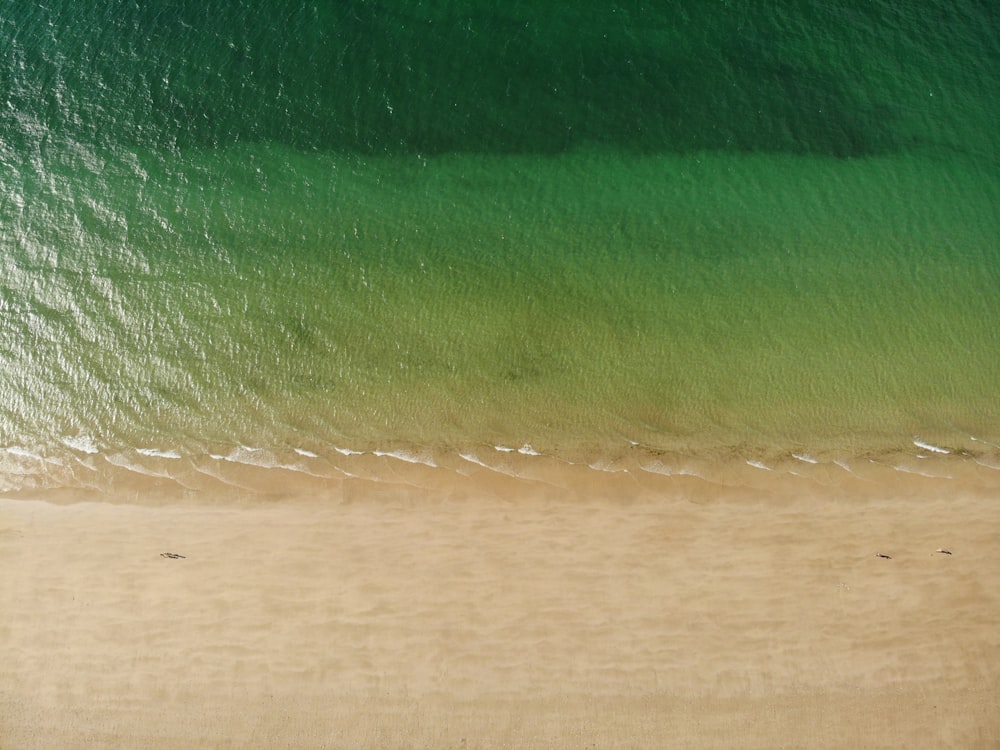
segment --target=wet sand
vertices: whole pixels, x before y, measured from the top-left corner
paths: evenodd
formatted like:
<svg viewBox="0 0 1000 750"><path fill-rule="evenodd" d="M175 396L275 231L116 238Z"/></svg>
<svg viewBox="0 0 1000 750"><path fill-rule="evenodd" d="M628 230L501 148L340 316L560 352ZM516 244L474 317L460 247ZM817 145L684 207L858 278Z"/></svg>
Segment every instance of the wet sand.
<svg viewBox="0 0 1000 750"><path fill-rule="evenodd" d="M1000 505L996 491L917 477L829 485L781 475L755 487L710 485L692 477L649 480L596 472L588 490L560 491L552 482L507 478L486 470L444 480L377 482L352 478L304 497L221 501L203 493L147 505L121 502L45 502L23 498L0 500L0 748L151 748L854 747L996 747L1000 742L1000 585ZM435 473L418 467L410 479Z"/></svg>

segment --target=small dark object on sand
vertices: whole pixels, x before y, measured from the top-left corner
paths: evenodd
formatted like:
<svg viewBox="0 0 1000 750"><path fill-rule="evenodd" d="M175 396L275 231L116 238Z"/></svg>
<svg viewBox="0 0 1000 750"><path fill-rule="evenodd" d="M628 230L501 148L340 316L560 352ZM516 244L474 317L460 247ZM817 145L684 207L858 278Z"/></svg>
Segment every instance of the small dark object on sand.
<svg viewBox="0 0 1000 750"><path fill-rule="evenodd" d="M875 557L881 558L884 559L892 559L891 556L881 553L875 553Z"/></svg>
<svg viewBox="0 0 1000 750"><path fill-rule="evenodd" d="M950 555L954 554L949 550L941 548L940 548L935 551L938 553L949 555Z"/></svg>
<svg viewBox="0 0 1000 750"><path fill-rule="evenodd" d="M175 553L167 552L163 552L165 553L161 553L161 557L173 559L185 559L186 556Z"/></svg>

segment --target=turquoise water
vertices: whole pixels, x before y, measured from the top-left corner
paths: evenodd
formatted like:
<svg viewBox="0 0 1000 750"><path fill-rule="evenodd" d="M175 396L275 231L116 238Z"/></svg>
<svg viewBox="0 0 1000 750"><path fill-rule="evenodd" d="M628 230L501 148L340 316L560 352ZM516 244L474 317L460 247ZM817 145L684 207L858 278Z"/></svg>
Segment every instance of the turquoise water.
<svg viewBox="0 0 1000 750"><path fill-rule="evenodd" d="M1000 11L987 2L718 3L579 3L568 9L536 3L378 2L181 2L165 7L58 0L0 10L0 446L6 450L5 486L45 485L53 462L132 449L175 456L219 454L240 445L324 455L334 451L530 445L542 453L723 452L745 458L760 450L864 453L933 443L953 451L996 452L1000 434Z"/></svg>

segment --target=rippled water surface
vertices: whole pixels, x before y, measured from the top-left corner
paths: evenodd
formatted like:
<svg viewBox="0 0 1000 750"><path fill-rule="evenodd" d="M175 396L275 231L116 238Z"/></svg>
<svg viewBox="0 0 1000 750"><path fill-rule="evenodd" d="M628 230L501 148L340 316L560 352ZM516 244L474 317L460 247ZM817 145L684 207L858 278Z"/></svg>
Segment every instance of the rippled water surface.
<svg viewBox="0 0 1000 750"><path fill-rule="evenodd" d="M6 7L0 14L0 437L5 488L70 486L127 464L145 477L179 461L210 462L247 450L268 451L275 463L343 460L344 451L491 457L505 447L599 465L626 460L648 468L663 456L762 462L817 456L826 464L875 453L967 455L992 467L1000 442L1000 217L1000 14L992 3L778 3L581 3L557 11L529 3L435 3L179 2L166 9L137 4L57 1Z"/></svg>

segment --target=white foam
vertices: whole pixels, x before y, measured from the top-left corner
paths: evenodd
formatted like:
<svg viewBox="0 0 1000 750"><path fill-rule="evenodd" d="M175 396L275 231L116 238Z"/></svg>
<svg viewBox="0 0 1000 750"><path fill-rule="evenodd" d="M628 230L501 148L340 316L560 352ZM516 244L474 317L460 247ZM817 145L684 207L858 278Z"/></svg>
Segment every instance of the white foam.
<svg viewBox="0 0 1000 750"><path fill-rule="evenodd" d="M431 459L403 451L373 451L373 455L380 457L389 457L409 463L414 464L419 464L431 467L436 468L437 464Z"/></svg>
<svg viewBox="0 0 1000 750"><path fill-rule="evenodd" d="M768 471L772 471L772 469L768 466L762 462L752 459L745 462L752 467Z"/></svg>
<svg viewBox="0 0 1000 750"><path fill-rule="evenodd" d="M42 456L36 454L22 447L16 446L12 446L5 449L5 452L11 455L19 457L35 459L40 460L44 460Z"/></svg>
<svg viewBox="0 0 1000 750"><path fill-rule="evenodd" d="M240 446L221 458L225 461L264 468L275 468L277 465L277 461L273 454L261 448L257 448L244 446Z"/></svg>
<svg viewBox="0 0 1000 750"><path fill-rule="evenodd" d="M358 451L346 448L334 447L334 449L336 452L346 456L360 455L364 455L364 451Z"/></svg>
<svg viewBox="0 0 1000 750"><path fill-rule="evenodd" d="M245 446L239 446L231 451L228 455L221 455L212 453L208 454L211 459L215 460L267 469L280 469L322 478L327 478L327 474L317 473L302 464L284 463L280 462L275 454L265 449ZM343 475L348 473L338 469ZM305 455L302 451L296 450L296 452ZM316 454L311 454L318 459Z"/></svg>
<svg viewBox="0 0 1000 750"><path fill-rule="evenodd" d="M950 450L936 446L930 444L914 438L913 444L918 447L931 452L939 454L951 454Z"/></svg>
<svg viewBox="0 0 1000 750"><path fill-rule="evenodd" d="M671 468L658 460L648 464L641 465L641 469L646 472L658 474L666 476L673 476L674 472Z"/></svg>
<svg viewBox="0 0 1000 750"><path fill-rule="evenodd" d="M892 467L900 472L932 479L953 479L954 477L950 475L936 474L920 471L903 466L896 465Z"/></svg>
<svg viewBox="0 0 1000 750"><path fill-rule="evenodd" d="M139 463L135 463L122 453L105 456L105 460L109 463L120 468L139 474L156 478L171 478L169 474L165 471L152 469Z"/></svg>
<svg viewBox="0 0 1000 750"><path fill-rule="evenodd" d="M530 444L526 444L517 450L518 453L525 455L540 456L541 454L533 449Z"/></svg>
<svg viewBox="0 0 1000 750"><path fill-rule="evenodd" d="M489 470L512 477L519 478L518 474L503 467L491 465L483 461L473 454L459 453L458 455L463 459L469 462Z"/></svg>
<svg viewBox="0 0 1000 750"><path fill-rule="evenodd" d="M64 437L62 442L68 447L76 451L93 455L99 453L99 449L93 439L88 436Z"/></svg>
<svg viewBox="0 0 1000 750"><path fill-rule="evenodd" d="M473 454L459 453L459 457L466 461L487 469L494 470L496 468L486 463Z"/></svg>
<svg viewBox="0 0 1000 750"><path fill-rule="evenodd" d="M319 458L319 455L313 452L295 447L294 451L299 455L309 458Z"/></svg>
<svg viewBox="0 0 1000 750"><path fill-rule="evenodd" d="M792 453L792 457L802 462L814 465L818 464L820 462L818 460L806 454L802 454Z"/></svg>
<svg viewBox="0 0 1000 750"><path fill-rule="evenodd" d="M147 448L141 448L136 451L142 455L150 457L172 459L180 459L181 457L180 453L173 451L162 451L157 449Z"/></svg>
<svg viewBox="0 0 1000 750"><path fill-rule="evenodd" d="M501 452L510 453L515 452L515 448L504 446L494 446L495 450Z"/></svg>

